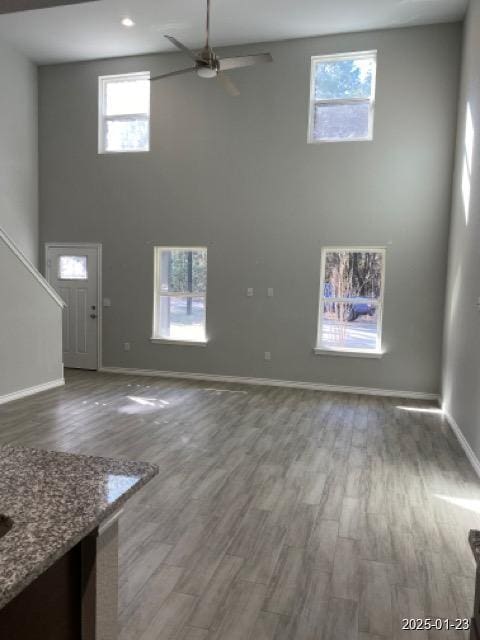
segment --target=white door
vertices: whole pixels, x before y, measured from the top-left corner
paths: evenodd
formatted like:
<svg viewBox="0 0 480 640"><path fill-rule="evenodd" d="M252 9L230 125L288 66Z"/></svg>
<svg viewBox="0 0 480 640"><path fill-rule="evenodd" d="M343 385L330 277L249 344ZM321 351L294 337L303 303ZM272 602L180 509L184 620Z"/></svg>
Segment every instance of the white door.
<svg viewBox="0 0 480 640"><path fill-rule="evenodd" d="M63 358L65 367L94 370L98 369L99 321L99 246L93 245L50 245L46 247L46 278L66 303L66 307L63 313Z"/></svg>

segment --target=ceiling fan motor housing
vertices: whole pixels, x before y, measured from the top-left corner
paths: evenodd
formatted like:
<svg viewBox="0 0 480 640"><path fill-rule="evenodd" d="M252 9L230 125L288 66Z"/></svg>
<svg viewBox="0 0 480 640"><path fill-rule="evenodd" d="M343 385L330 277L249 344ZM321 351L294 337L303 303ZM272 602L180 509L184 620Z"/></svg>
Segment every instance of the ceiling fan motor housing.
<svg viewBox="0 0 480 640"><path fill-rule="evenodd" d="M199 54L197 62L198 67L197 69L197 73L199 77L208 79L216 77L218 73L219 69L219 65L218 60L212 48L207 45Z"/></svg>

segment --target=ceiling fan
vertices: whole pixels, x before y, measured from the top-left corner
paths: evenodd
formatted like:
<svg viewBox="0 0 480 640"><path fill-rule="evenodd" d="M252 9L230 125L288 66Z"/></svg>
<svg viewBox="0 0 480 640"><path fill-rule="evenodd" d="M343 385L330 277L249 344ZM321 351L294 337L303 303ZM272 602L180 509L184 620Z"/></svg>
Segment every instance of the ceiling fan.
<svg viewBox="0 0 480 640"><path fill-rule="evenodd" d="M201 78L217 78L222 84L224 88L230 95L235 96L239 95L239 90L229 77L225 73L225 71L254 65L259 63L272 62L273 59L270 53L264 53L249 55L232 57L218 58L214 51L210 45L210 0L207 0L206 35L206 40L204 48L197 53L191 50L178 40L172 36L164 35L171 43L190 58L195 63L194 66L153 77L150 79L154 81L168 77L194 72Z"/></svg>
<svg viewBox="0 0 480 640"><path fill-rule="evenodd" d="M0 14L2 14L39 9L82 3L96 1L98 0L0 0Z"/></svg>

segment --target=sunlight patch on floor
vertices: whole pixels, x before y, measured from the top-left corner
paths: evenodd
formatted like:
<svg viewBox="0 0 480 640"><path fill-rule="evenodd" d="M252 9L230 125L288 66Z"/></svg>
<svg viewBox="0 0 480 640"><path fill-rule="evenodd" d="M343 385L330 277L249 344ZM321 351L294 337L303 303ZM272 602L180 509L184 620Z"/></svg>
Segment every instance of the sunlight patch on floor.
<svg viewBox="0 0 480 640"><path fill-rule="evenodd" d="M396 405L396 409L404 411L411 412L425 413L432 414L443 415L443 410L439 408L429 407L418 407L406 406Z"/></svg>
<svg viewBox="0 0 480 640"><path fill-rule="evenodd" d="M464 509L480 514L480 500L461 498L447 496L439 494L435 494L436 498L443 500L453 505L458 506Z"/></svg>

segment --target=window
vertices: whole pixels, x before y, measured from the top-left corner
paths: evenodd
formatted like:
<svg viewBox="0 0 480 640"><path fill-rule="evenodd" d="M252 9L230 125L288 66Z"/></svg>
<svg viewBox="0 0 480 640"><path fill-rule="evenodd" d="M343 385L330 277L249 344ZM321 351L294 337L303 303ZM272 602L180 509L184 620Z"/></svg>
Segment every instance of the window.
<svg viewBox="0 0 480 640"><path fill-rule="evenodd" d="M207 277L207 248L185 248L155 247L155 268L153 335L152 339L193 343L206 343L206 299Z"/></svg>
<svg viewBox="0 0 480 640"><path fill-rule="evenodd" d="M372 248L329 248L322 249L318 337L317 344L317 352L333 351L350 353L381 354L381 339L383 296L385 263L385 249L376 247Z"/></svg>
<svg viewBox="0 0 480 640"><path fill-rule="evenodd" d="M99 77L99 153L131 152L148 151L149 147L150 84L150 72L141 72L130 74Z"/></svg>
<svg viewBox="0 0 480 640"><path fill-rule="evenodd" d="M61 280L88 280L87 265L87 256L80 256L64 255L59 257L58 264L58 278Z"/></svg>
<svg viewBox="0 0 480 640"><path fill-rule="evenodd" d="M376 69L376 51L312 57L311 75L309 134L309 142L361 141L373 139L373 129Z"/></svg>

